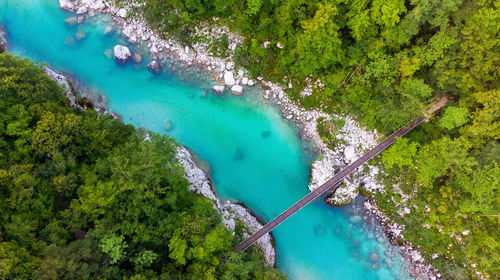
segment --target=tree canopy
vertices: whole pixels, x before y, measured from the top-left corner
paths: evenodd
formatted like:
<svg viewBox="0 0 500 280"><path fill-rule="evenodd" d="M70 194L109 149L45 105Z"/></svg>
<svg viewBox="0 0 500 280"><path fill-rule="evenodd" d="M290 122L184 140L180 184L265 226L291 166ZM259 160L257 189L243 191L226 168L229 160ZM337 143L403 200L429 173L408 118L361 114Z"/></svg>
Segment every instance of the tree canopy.
<svg viewBox="0 0 500 280"><path fill-rule="evenodd" d="M223 227L220 215L207 199L188 191L188 181L183 177L184 171L175 158L176 144L168 137L152 134L150 141L144 141L145 134L106 115L100 115L93 110L70 108L58 85L45 74L40 66L5 53L0 56L0 278L5 279L285 279L284 274L270 267L256 253L230 252L238 241L234 235Z"/></svg>

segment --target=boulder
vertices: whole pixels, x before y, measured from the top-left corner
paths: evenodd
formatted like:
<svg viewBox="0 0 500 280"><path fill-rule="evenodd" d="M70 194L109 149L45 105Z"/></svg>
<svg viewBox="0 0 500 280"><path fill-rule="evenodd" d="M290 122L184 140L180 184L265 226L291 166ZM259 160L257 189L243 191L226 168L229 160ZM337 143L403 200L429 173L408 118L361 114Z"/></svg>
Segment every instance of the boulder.
<svg viewBox="0 0 500 280"><path fill-rule="evenodd" d="M83 6L79 8L76 13L79 14L84 14L88 12L88 8L85 6Z"/></svg>
<svg viewBox="0 0 500 280"><path fill-rule="evenodd" d="M120 63L126 63L132 55L128 47L121 45L116 45L114 48L114 56L116 61Z"/></svg>
<svg viewBox="0 0 500 280"><path fill-rule="evenodd" d="M235 85L231 87L231 92L235 95L241 95L243 91L243 87L239 85Z"/></svg>
<svg viewBox="0 0 500 280"><path fill-rule="evenodd" d="M213 85L212 87L212 91L217 94L220 94L224 92L225 88L225 86L223 85Z"/></svg>
<svg viewBox="0 0 500 280"><path fill-rule="evenodd" d="M65 9L70 11L74 11L75 5L71 2L73 1L67 0L59 0L59 4L60 8Z"/></svg>
<svg viewBox="0 0 500 280"><path fill-rule="evenodd" d="M118 15L123 18L125 18L127 15L127 10L123 8L118 11Z"/></svg>
<svg viewBox="0 0 500 280"><path fill-rule="evenodd" d="M254 80L248 80L247 85L249 86L253 86L255 84Z"/></svg>
<svg viewBox="0 0 500 280"><path fill-rule="evenodd" d="M152 60L152 61L148 63L148 70L152 73L157 74L159 73L161 69L160 65L157 60Z"/></svg>
<svg viewBox="0 0 500 280"><path fill-rule="evenodd" d="M235 80L232 72L230 71L228 71L224 73L224 80L226 85L231 86L235 85Z"/></svg>
<svg viewBox="0 0 500 280"><path fill-rule="evenodd" d="M128 42L132 44L134 44L138 42L137 36L133 35L129 37Z"/></svg>
<svg viewBox="0 0 500 280"><path fill-rule="evenodd" d="M356 159L355 149L354 146L346 146L344 150L344 154L345 160L347 163L350 163Z"/></svg>
<svg viewBox="0 0 500 280"><path fill-rule="evenodd" d="M247 85L248 83L248 78L247 77L243 77L241 80L241 82L243 85Z"/></svg>
<svg viewBox="0 0 500 280"><path fill-rule="evenodd" d="M142 60L142 55L138 53L135 53L132 57L133 62L136 63L140 63Z"/></svg>
<svg viewBox="0 0 500 280"><path fill-rule="evenodd" d="M78 17L77 20L78 23L83 23L85 19L85 16L82 15Z"/></svg>

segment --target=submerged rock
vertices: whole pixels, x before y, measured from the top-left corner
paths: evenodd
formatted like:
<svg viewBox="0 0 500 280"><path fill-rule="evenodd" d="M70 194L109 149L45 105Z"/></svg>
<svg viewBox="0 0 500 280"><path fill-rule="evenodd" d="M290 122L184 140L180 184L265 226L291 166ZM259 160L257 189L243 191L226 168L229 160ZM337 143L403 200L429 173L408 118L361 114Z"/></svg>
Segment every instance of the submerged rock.
<svg viewBox="0 0 500 280"><path fill-rule="evenodd" d="M369 257L370 261L375 262L377 262L379 260L380 256L376 253L373 252L369 254Z"/></svg>
<svg viewBox="0 0 500 280"><path fill-rule="evenodd" d="M65 19L65 23L69 24L70 25L76 24L78 20L78 18L76 17L69 17Z"/></svg>
<svg viewBox="0 0 500 280"><path fill-rule="evenodd" d="M152 73L157 74L159 73L161 69L160 65L157 60L152 60L152 61L148 63L148 70Z"/></svg>
<svg viewBox="0 0 500 280"><path fill-rule="evenodd" d="M133 62L137 64L141 62L142 62L142 55L138 53L135 53L132 57Z"/></svg>
<svg viewBox="0 0 500 280"><path fill-rule="evenodd" d="M81 40L85 38L86 36L86 34L82 31L81 30L77 32L75 36L77 40Z"/></svg>
<svg viewBox="0 0 500 280"><path fill-rule="evenodd" d="M121 45L116 45L114 48L114 56L116 61L123 64L124 63L128 62L128 61L132 54L128 48L128 47Z"/></svg>
<svg viewBox="0 0 500 280"><path fill-rule="evenodd" d="M231 92L235 95L241 95L243 91L243 87L239 85L235 85L231 87Z"/></svg>
<svg viewBox="0 0 500 280"><path fill-rule="evenodd" d="M113 26L109 25L107 25L104 30L104 34L106 35L110 34L113 30Z"/></svg>
<svg viewBox="0 0 500 280"><path fill-rule="evenodd" d="M173 125L171 121L167 120L165 123L165 126L164 127L166 131L168 131L172 129L173 127Z"/></svg>
<svg viewBox="0 0 500 280"><path fill-rule="evenodd" d="M111 59L113 56L113 50L109 49L107 49L104 51L104 55L109 59Z"/></svg>
<svg viewBox="0 0 500 280"><path fill-rule="evenodd" d="M271 133L271 131L267 130L263 132L262 131L261 135L263 138L267 138L270 137Z"/></svg>
<svg viewBox="0 0 500 280"><path fill-rule="evenodd" d="M234 160L237 161L243 160L245 157L245 153L243 149L239 147L237 149L236 147L235 153L233 157Z"/></svg>

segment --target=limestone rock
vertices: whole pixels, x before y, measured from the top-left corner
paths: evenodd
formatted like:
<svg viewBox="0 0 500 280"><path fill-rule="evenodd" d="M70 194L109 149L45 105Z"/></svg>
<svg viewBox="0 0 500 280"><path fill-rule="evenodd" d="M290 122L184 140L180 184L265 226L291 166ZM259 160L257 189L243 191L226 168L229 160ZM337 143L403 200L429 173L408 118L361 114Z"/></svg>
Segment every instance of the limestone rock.
<svg viewBox="0 0 500 280"><path fill-rule="evenodd" d="M85 6L83 6L79 8L76 13L79 14L84 14L88 12L88 8Z"/></svg>
<svg viewBox="0 0 500 280"><path fill-rule="evenodd" d="M225 86L223 85L214 85L212 86L212 90L215 94L216 93L220 94L224 92L225 88Z"/></svg>
<svg viewBox="0 0 500 280"><path fill-rule="evenodd" d="M247 85L248 83L248 78L247 77L243 77L241 80L241 82L243 85Z"/></svg>
<svg viewBox="0 0 500 280"><path fill-rule="evenodd" d="M351 163L352 162L356 159L355 148L354 146L346 146L344 150L344 154L345 160L347 163Z"/></svg>
<svg viewBox="0 0 500 280"><path fill-rule="evenodd" d="M231 87L231 92L235 95L241 95L243 91L243 87L239 85L235 85Z"/></svg>
<svg viewBox="0 0 500 280"><path fill-rule="evenodd" d="M118 11L118 15L123 18L127 17L127 10L123 8Z"/></svg>
<svg viewBox="0 0 500 280"><path fill-rule="evenodd" d="M311 164L310 182L308 186L309 190L312 191L316 189L332 177L334 176L336 167L341 165L339 160L331 155L326 155L313 162L312 166Z"/></svg>
<svg viewBox="0 0 500 280"><path fill-rule="evenodd" d="M59 0L59 4L60 8L65 9L71 11L73 11L75 7L75 6L71 0Z"/></svg>
<svg viewBox="0 0 500 280"><path fill-rule="evenodd" d="M152 73L157 74L159 73L161 69L160 65L157 60L152 60L152 61L148 63L148 70Z"/></svg>
<svg viewBox="0 0 500 280"><path fill-rule="evenodd" d="M120 45L116 45L114 48L114 56L116 61L120 63L126 63L129 59L131 57L131 53L127 46Z"/></svg>
<svg viewBox="0 0 500 280"><path fill-rule="evenodd" d="M235 80L233 74L234 73L230 71L226 71L224 74L224 80L226 85L231 86L235 85Z"/></svg>
<svg viewBox="0 0 500 280"><path fill-rule="evenodd" d="M349 203L356 198L356 197L359 193L358 185L357 180L355 183L351 183L346 180L345 180L343 184L337 188L335 192L326 196L325 201L329 204L337 207L345 205Z"/></svg>

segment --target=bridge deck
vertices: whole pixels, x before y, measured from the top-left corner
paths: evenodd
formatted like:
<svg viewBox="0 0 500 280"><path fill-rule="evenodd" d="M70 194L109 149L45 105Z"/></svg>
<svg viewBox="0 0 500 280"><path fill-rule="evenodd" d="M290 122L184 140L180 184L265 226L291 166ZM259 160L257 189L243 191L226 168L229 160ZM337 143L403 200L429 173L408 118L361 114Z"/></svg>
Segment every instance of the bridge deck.
<svg viewBox="0 0 500 280"><path fill-rule="evenodd" d="M315 199L320 196L328 190L333 187L333 191L335 191L341 181L345 177L353 171L385 149L395 141L397 137L401 137L424 121L425 117L417 117L406 126L401 128L392 134L368 152L359 158L315 190L311 192L264 226L247 239L246 239L232 250L245 250L263 236ZM444 104L437 105L441 108Z"/></svg>

